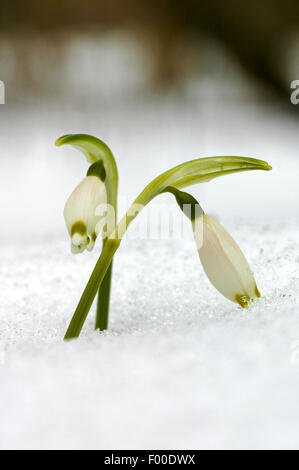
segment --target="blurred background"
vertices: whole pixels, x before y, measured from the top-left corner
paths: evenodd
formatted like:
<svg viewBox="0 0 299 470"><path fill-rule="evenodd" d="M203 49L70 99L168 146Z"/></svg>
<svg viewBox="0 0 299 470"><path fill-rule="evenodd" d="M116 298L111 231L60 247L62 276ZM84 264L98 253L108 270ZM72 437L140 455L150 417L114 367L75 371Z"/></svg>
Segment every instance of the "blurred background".
<svg viewBox="0 0 299 470"><path fill-rule="evenodd" d="M54 142L58 136L68 133L82 132L95 134L110 145L120 165L121 200L124 207L150 179L167 168L183 161L206 155L246 155L268 159L274 166L273 175L244 175L229 177L234 186L225 180L194 190L202 202L208 201L210 210L233 215L241 212L248 217L283 216L290 217L297 203L297 131L299 106L290 103L290 82L299 78L299 4L294 0L254 0L246 3L235 0L176 0L114 0L59 0L2 0L0 8L0 79L6 84L6 104L0 106L1 169L2 179L0 194L5 202L1 210L7 222L1 234L11 238L22 229L22 236L64 229L61 213L65 199L86 170L86 163L70 149L55 149ZM288 192L277 191L277 186L288 179ZM265 202L258 207L253 203L254 197Z"/></svg>
<svg viewBox="0 0 299 470"><path fill-rule="evenodd" d="M255 0L245 5L235 0L190 0L173 2L169 0L152 1L144 0L86 0L83 5L80 0L44 0L42 4L37 0L3 0L0 7L1 43L1 66L2 79L8 83L10 100L17 98L17 93L28 98L29 94L73 99L77 96L93 101L97 99L126 98L151 91L181 87L185 93L194 79L198 84L208 79L219 79L232 89L252 85L264 86L259 93L272 92L283 99L289 92L289 83L298 72L298 42L299 4L294 0Z"/></svg>

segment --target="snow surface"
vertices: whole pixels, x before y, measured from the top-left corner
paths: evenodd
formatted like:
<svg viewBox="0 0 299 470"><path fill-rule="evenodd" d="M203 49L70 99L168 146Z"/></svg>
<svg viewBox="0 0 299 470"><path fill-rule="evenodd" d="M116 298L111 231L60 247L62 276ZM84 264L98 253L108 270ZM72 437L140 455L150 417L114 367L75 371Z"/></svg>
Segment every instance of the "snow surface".
<svg viewBox="0 0 299 470"><path fill-rule="evenodd" d="M200 99L196 101L135 103L129 108L88 109L83 107L72 109L42 103L35 107L2 107L0 118L1 148L1 187L2 215L0 280L1 284L0 331L0 449L34 449L143 448L149 449L220 448L299 448L299 316L298 121L276 110L244 104L235 108L215 102L210 106ZM205 155L244 155L264 158L273 165L273 171L229 176L191 189L206 211L217 216L242 247L254 271L263 296L246 311L231 303L214 290L205 277L192 239L146 240L125 240L115 257L110 330L102 335L93 331L94 309L90 314L79 340L64 343L62 339L80 295L98 255L96 251L76 257L71 255L61 213L65 200L86 169L86 163L74 149L53 147L53 141L62 134L81 131L95 134L110 144L119 163L121 211L153 176L182 161ZM171 198L163 195L163 203L175 208ZM142 224L146 217L146 212L139 217Z"/></svg>

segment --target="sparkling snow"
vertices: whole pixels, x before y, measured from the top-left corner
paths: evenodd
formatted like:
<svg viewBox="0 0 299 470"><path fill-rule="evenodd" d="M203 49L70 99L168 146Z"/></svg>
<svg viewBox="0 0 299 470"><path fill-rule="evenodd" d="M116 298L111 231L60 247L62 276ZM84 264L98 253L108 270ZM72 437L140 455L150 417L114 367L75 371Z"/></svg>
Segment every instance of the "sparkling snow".
<svg viewBox="0 0 299 470"><path fill-rule="evenodd" d="M299 448L299 195L298 120L273 108L260 108L247 104L234 108L227 103L209 106L199 99L198 103L165 101L105 109L78 108L61 110L60 106L40 104L35 107L2 107L0 117L2 226L1 231L0 384L0 448L38 449L81 448ZM84 159L71 148L54 148L53 143L58 136L72 132L85 132L97 135L110 145L119 163L121 212L153 176L183 161L209 155L245 155L263 158L273 165L273 171L228 176L190 189L207 212L217 216L239 243L251 264L263 297L245 311L220 296L205 278L192 239L146 240L125 240L115 257L110 330L102 335L93 331L94 309L90 313L80 339L65 343L62 339L80 295L98 256L96 251L75 257L71 255L62 215L64 201L87 169ZM170 197L164 196L153 203L153 208L165 203L172 209L176 206ZM140 217L140 225L147 217L147 210Z"/></svg>

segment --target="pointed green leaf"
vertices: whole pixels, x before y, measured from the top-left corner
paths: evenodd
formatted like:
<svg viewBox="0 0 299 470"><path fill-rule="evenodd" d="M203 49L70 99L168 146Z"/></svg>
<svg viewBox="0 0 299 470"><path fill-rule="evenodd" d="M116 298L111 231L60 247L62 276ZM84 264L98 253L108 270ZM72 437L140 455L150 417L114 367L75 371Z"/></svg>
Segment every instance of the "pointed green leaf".
<svg viewBox="0 0 299 470"><path fill-rule="evenodd" d="M151 182L145 188L136 199L129 210L120 222L115 233L111 236L117 238L122 238L129 225L141 211L143 207L147 205L152 199L163 192L169 185L178 188L184 188L193 184L206 182L223 175L246 171L257 170L263 170L268 171L272 169L267 162L253 158L236 156L217 156L215 157L201 158L183 163L167 171L160 175Z"/></svg>

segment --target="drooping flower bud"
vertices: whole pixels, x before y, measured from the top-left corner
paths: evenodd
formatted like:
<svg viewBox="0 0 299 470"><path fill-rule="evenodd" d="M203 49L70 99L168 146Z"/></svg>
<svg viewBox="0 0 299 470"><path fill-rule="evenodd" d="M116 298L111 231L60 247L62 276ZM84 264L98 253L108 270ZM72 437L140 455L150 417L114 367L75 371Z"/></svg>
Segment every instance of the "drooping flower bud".
<svg viewBox="0 0 299 470"><path fill-rule="evenodd" d="M219 292L230 300L238 303L242 307L246 307L252 299L260 296L253 274L245 257L238 245L227 231L216 221L212 217L202 214L201 219L201 223L196 226L201 227L202 233L201 246L197 246L201 262L207 276L210 281Z"/></svg>
<svg viewBox="0 0 299 470"><path fill-rule="evenodd" d="M86 248L90 252L93 248L98 234L96 229L101 217L96 215L96 208L102 204L107 204L107 194L105 184L105 171L102 162L95 162L89 169L87 175L75 189L67 200L64 210L64 215L68 231L71 238L71 251L75 254L83 252Z"/></svg>

